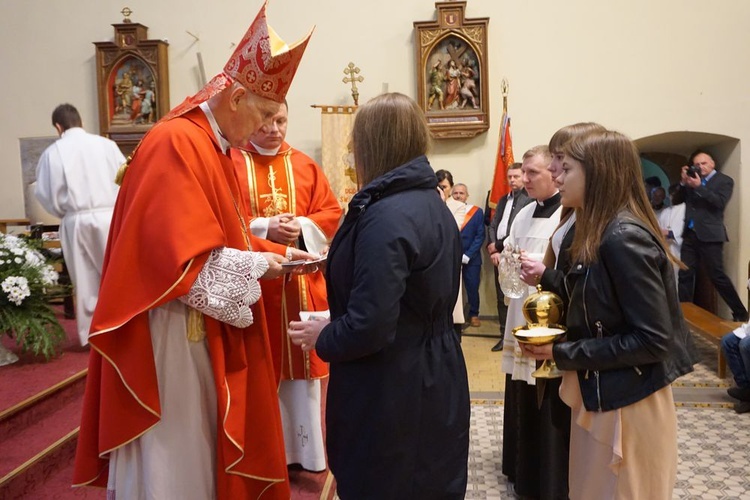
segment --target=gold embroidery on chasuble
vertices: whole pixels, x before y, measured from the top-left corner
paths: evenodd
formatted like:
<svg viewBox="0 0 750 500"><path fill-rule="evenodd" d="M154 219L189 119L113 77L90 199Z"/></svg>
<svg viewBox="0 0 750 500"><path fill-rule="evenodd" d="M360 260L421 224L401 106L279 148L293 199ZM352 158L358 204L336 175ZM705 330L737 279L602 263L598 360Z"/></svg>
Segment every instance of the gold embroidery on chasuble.
<svg viewBox="0 0 750 500"><path fill-rule="evenodd" d="M275 155L270 163L255 162L251 154L242 151L246 164L250 197L250 209L252 217L271 217L283 213L296 213L296 197L292 163L291 158L292 150L291 149L281 155Z"/></svg>
<svg viewBox="0 0 750 500"><path fill-rule="evenodd" d="M266 161L257 161L249 152L241 151L244 158L247 174L251 217L271 217L283 213L296 213L297 204L296 195L296 188L291 158L293 150L289 148L288 150L273 156L258 155L258 158ZM285 281L281 293L281 325L287 325L290 320L298 320L296 311L293 318L289 317L288 310L307 311L309 306L307 298L308 289L305 276L289 276L289 281ZM305 380L311 377L310 356L308 352L293 349L289 335L282 335L282 379L295 380L294 361L293 357L301 352Z"/></svg>

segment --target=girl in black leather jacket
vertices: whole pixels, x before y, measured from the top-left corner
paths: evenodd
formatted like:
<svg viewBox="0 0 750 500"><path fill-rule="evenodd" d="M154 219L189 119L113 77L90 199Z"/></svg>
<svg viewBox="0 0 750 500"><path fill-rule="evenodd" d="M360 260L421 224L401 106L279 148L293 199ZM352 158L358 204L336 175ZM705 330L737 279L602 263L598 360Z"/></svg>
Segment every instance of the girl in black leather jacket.
<svg viewBox="0 0 750 500"><path fill-rule="evenodd" d="M596 131L573 140L565 146L563 173L558 179L563 204L576 209L576 231L570 254L573 265L565 280L570 301L567 317L568 339L553 346L524 346L525 354L538 359L554 359L560 369L566 370L560 394L572 410L570 465L570 498L671 498L677 463L677 422L670 384L678 377L692 370L693 360L691 339L680 310L672 268L673 257L669 254L643 187L638 150L627 137L613 131Z"/></svg>

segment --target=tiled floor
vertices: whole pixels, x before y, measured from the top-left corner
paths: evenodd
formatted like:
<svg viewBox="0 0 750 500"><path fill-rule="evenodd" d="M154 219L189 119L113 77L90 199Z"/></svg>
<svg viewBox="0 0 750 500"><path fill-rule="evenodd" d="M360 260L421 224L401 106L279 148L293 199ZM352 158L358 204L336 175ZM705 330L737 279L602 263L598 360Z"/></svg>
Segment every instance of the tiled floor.
<svg viewBox="0 0 750 500"><path fill-rule="evenodd" d="M680 453L677 481L673 499L750 499L750 414L737 415L731 408L734 401L725 392L732 381L719 379L716 373L716 347L698 337L696 341L702 359L693 373L681 378L673 385L679 424L678 442ZM514 499L512 489L500 472L501 463L503 406L503 377L499 371L500 354L489 351L497 340L497 322L482 319L482 326L465 330L462 345L467 363L472 401L471 442L467 499Z"/></svg>

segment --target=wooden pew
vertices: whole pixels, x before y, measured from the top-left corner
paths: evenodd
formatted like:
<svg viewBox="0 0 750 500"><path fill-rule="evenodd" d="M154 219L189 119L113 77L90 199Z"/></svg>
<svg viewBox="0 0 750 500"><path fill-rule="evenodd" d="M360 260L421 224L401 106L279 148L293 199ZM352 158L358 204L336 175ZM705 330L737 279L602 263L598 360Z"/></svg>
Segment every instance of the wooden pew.
<svg viewBox="0 0 750 500"><path fill-rule="evenodd" d="M31 222L27 219L0 219L0 233L7 233L8 226L28 226Z"/></svg>
<svg viewBox="0 0 750 500"><path fill-rule="evenodd" d="M720 378L726 378L726 367L725 356L721 344L722 337L736 328L742 323L725 320L698 306L692 303L684 302L681 305L686 322L691 331L701 335L713 343L717 345L718 355L718 374Z"/></svg>

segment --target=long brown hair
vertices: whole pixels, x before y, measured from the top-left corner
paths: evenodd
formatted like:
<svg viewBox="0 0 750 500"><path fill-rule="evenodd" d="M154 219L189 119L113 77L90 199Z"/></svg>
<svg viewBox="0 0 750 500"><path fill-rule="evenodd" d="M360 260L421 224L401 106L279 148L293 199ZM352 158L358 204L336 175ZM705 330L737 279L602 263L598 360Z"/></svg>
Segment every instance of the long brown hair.
<svg viewBox="0 0 750 500"><path fill-rule="evenodd" d="M581 122L569 125L568 125L556 131L551 138L548 145L551 155L563 151L563 147L572 139L580 135L595 131L603 131L607 129L605 127L595 122Z"/></svg>
<svg viewBox="0 0 750 500"><path fill-rule="evenodd" d="M605 127L595 122L581 122L565 126L554 133L550 140L548 146L550 153L554 157L556 153L564 152L564 146L574 138L581 135L589 133L593 131L605 131ZM558 227L563 226L574 212L574 208L563 206L561 212L560 223Z"/></svg>
<svg viewBox="0 0 750 500"><path fill-rule="evenodd" d="M430 145L430 136L423 113L415 101L401 93L386 93L373 98L357 110L352 131L353 149L359 183L363 186L380 176L417 157L426 154Z"/></svg>
<svg viewBox="0 0 750 500"><path fill-rule="evenodd" d="M582 207L576 209L576 230L571 252L574 259L585 264L596 262L603 232L620 210L627 210L646 226L672 261L679 262L669 251L654 213L647 196L642 177L639 153L634 143L627 137L619 132L597 130L573 138L563 147L564 153L582 164L585 175L585 192Z"/></svg>

